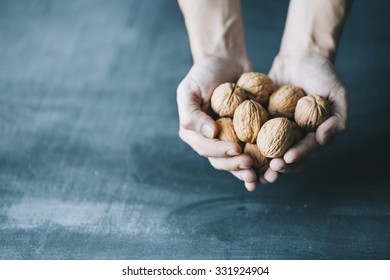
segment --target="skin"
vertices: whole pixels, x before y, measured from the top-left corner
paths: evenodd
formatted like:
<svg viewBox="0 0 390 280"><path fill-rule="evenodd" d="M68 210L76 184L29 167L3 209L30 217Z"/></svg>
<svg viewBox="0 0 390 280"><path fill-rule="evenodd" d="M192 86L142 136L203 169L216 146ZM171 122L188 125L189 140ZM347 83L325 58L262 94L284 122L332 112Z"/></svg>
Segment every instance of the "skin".
<svg viewBox="0 0 390 280"><path fill-rule="evenodd" d="M213 90L220 84L227 81L236 81L243 72L252 71L252 65L247 55L239 0L179 0L179 4L184 16L194 62L193 66L179 85L177 91L177 99L180 123L179 134L182 140L192 147L200 155L206 157L214 168L231 172L234 176L243 181L247 190L252 191L260 184L274 183L281 174L302 171L312 153L331 142L336 136L347 128L348 120L348 93L333 65L336 56L337 46L344 20L351 5L351 1L339 0L291 0L285 29L279 53L274 60L269 75L278 86L289 84L301 87L308 93L318 94L326 98L332 106L332 116L319 127L315 133L311 133L287 151L283 157L271 160L270 167L259 178L252 168L252 159L244 154L238 144L221 141L215 138L218 133L218 128L210 115L210 100Z"/></svg>

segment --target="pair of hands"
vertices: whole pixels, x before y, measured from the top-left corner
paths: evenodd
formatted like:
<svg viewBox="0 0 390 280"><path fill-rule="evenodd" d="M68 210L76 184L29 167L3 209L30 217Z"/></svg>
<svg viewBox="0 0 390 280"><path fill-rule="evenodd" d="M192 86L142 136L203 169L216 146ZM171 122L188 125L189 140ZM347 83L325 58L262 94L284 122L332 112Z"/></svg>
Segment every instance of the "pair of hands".
<svg viewBox="0 0 390 280"><path fill-rule="evenodd" d="M236 143L221 141L215 138L218 133L218 128L211 116L210 101L213 90L221 83L236 81L243 72L252 71L251 63L247 60L212 57L205 57L195 63L179 85L177 91L177 99L180 122L179 134L182 140L192 147L201 156L207 157L211 165L218 170L227 170L239 179L245 182L245 187L250 191L254 190L258 184L274 183L282 173L291 173L301 171L305 166L311 154L332 141L338 133L342 132L347 128L348 118L348 94L342 82L336 73L333 64L326 58L315 53L304 52L292 54L280 54L275 58L269 75L278 87L289 84L301 87L307 94L317 94L327 99L332 106L332 115L318 128L316 132L307 134L303 139L288 150L282 158L271 159L270 166L259 178L252 167L252 159L247 155L242 153L241 147Z"/></svg>

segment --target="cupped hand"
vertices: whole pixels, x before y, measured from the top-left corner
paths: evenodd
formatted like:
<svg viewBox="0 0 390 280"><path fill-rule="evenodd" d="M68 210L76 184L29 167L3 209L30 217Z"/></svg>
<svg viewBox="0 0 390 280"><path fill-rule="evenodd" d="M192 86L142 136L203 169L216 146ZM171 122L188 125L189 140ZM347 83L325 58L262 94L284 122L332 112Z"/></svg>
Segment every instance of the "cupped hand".
<svg viewBox="0 0 390 280"><path fill-rule="evenodd" d="M213 91L220 83L236 81L242 73L251 70L251 63L247 60L243 60L227 59L215 57L205 57L194 64L186 76L179 85L177 89L177 99L180 123L179 134L182 140L192 147L196 152L202 156L207 157L212 166L219 170L226 170L230 172L239 179L245 182L246 188L251 191L255 189L257 184L257 177L255 171L251 168L252 164L252 160L249 156L242 153L241 147L236 143L217 140L218 128L211 115L210 100Z"/></svg>
<svg viewBox="0 0 390 280"><path fill-rule="evenodd" d="M310 155L320 148L328 144L340 133L346 130L348 123L348 93L340 78L337 74L331 61L324 57L315 53L303 52L292 54L279 54L275 59L269 75L274 81L278 87L288 84L301 87L308 94L314 94L319 95L327 99L331 106L332 110L331 116L323 123L318 127L317 131L306 135L303 139L288 150L282 158L275 158L270 163L270 167L265 173L261 180L267 182L274 182L278 177L280 173L298 172L304 168Z"/></svg>

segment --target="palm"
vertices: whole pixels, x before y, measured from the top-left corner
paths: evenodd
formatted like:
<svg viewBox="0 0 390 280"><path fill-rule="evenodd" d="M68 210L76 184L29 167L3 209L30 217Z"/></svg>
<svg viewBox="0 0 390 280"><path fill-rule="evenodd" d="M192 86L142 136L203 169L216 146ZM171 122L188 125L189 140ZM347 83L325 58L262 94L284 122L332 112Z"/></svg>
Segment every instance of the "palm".
<svg viewBox="0 0 390 280"><path fill-rule="evenodd" d="M201 60L194 64L187 76L194 84L198 88L197 92L198 94L193 97L196 98L200 98L201 103L203 111L208 111L210 106L210 101L213 90L219 85L225 82L232 82L236 81L243 72L250 71L251 65L243 66L236 62L224 59L213 57L208 57Z"/></svg>
<svg viewBox="0 0 390 280"><path fill-rule="evenodd" d="M180 127L179 134L182 140L188 144L201 155L207 157L214 168L221 170L227 170L244 182L248 190L254 190L256 186L256 173L251 169L252 161L248 155L242 154L242 149L239 144L227 141L220 141L215 138L218 128L214 120L209 116L210 105L210 101L213 90L220 84L226 82L233 82L237 80L242 73L251 70L251 66L248 60L243 61L213 57L207 57L195 63L187 75L180 84L177 91L177 98L180 123Z"/></svg>
<svg viewBox="0 0 390 280"><path fill-rule="evenodd" d="M290 56L285 56L277 57L271 70L270 75L274 80L278 86L289 84L295 85L303 88L307 93L320 95L332 102L332 91L338 86L342 84L341 80L336 73L334 68L331 62L325 58L314 54L308 54L310 55Z"/></svg>
<svg viewBox="0 0 390 280"><path fill-rule="evenodd" d="M274 159L271 163L271 167L274 171L285 172L292 172L301 170L308 157L321 145L325 145L339 133L344 131L347 127L348 111L348 94L341 80L337 74L333 65L328 59L318 55L309 53L304 54L286 55L280 55L275 58L272 68L269 74L278 86L289 84L301 87L308 94L316 94L321 96L328 100L332 108L332 115L322 124L319 127L315 133L310 133L302 140L288 151L286 153L282 159Z"/></svg>

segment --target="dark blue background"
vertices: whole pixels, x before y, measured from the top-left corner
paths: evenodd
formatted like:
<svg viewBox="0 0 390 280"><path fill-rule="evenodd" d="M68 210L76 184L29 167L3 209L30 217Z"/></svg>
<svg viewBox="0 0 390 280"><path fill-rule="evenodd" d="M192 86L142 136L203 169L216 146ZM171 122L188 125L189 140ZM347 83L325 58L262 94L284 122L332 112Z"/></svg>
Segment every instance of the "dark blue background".
<svg viewBox="0 0 390 280"><path fill-rule="evenodd" d="M276 183L249 194L231 174L215 170L204 160L178 139L178 120L175 96L175 88L192 64L182 17L175 1L100 1L2 0L0 4L0 258L5 259L240 259L389 259L390 254L389 135L389 30L388 1L356 1L346 24L336 65L351 94L350 129L329 148L316 154L305 172L284 176ZM248 51L257 71L267 72L278 50L288 5L287 1L246 1L243 6Z"/></svg>

